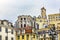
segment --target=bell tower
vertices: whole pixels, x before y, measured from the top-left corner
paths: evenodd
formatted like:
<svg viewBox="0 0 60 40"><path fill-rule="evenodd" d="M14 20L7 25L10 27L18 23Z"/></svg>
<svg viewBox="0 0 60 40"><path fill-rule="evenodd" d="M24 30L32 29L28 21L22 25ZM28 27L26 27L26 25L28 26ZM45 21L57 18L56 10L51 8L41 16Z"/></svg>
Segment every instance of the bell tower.
<svg viewBox="0 0 60 40"><path fill-rule="evenodd" d="M47 18L46 14L46 10L43 6L41 9L41 14L42 18Z"/></svg>

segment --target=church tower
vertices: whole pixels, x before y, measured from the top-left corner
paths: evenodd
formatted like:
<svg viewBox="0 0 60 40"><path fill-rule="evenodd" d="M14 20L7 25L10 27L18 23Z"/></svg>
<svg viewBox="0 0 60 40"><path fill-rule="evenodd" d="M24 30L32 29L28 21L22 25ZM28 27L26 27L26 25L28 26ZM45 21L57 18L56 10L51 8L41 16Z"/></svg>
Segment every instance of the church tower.
<svg viewBox="0 0 60 40"><path fill-rule="evenodd" d="M42 18L47 18L46 14L46 10L43 6L41 9L41 14Z"/></svg>

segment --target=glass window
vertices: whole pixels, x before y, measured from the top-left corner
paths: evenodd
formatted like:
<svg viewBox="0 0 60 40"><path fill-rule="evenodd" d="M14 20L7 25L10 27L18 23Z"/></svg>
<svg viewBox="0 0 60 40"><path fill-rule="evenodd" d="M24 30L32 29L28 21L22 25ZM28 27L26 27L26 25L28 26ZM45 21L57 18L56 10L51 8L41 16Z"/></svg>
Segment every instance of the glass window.
<svg viewBox="0 0 60 40"><path fill-rule="evenodd" d="M5 40L8 40L8 37L6 35Z"/></svg>
<svg viewBox="0 0 60 40"><path fill-rule="evenodd" d="M0 33L1 31L1 26L0 28Z"/></svg>
<svg viewBox="0 0 60 40"><path fill-rule="evenodd" d="M13 28L11 31L11 34L13 34Z"/></svg>
<svg viewBox="0 0 60 40"><path fill-rule="evenodd" d="M13 40L13 37L10 39Z"/></svg>
<svg viewBox="0 0 60 40"><path fill-rule="evenodd" d="M26 20L26 18L23 19Z"/></svg>
<svg viewBox="0 0 60 40"><path fill-rule="evenodd" d="M29 40L29 35L27 35L27 40Z"/></svg>
<svg viewBox="0 0 60 40"><path fill-rule="evenodd" d="M34 28L35 26L35 21L34 23Z"/></svg>
<svg viewBox="0 0 60 40"><path fill-rule="evenodd" d="M33 35L33 38L35 38L35 35Z"/></svg>
<svg viewBox="0 0 60 40"><path fill-rule="evenodd" d="M2 40L2 36L0 34L0 40Z"/></svg>
<svg viewBox="0 0 60 40"><path fill-rule="evenodd" d="M24 39L24 35L22 35L22 39Z"/></svg>
<svg viewBox="0 0 60 40"><path fill-rule="evenodd" d="M5 32L8 33L8 28L5 28Z"/></svg>
<svg viewBox="0 0 60 40"><path fill-rule="evenodd" d="M22 21L22 18L21 19Z"/></svg>
<svg viewBox="0 0 60 40"><path fill-rule="evenodd" d="M22 30L22 33L25 33L25 30Z"/></svg>
<svg viewBox="0 0 60 40"><path fill-rule="evenodd" d="M1 24L3 24L3 21L1 21Z"/></svg>
<svg viewBox="0 0 60 40"><path fill-rule="evenodd" d="M22 29L22 25L21 23L21 27Z"/></svg>
<svg viewBox="0 0 60 40"><path fill-rule="evenodd" d="M24 27L26 27L26 24L24 24Z"/></svg>
<svg viewBox="0 0 60 40"><path fill-rule="evenodd" d="M55 27L55 24L53 24L53 27Z"/></svg>
<svg viewBox="0 0 60 40"><path fill-rule="evenodd" d="M37 29L39 29L39 24L37 24Z"/></svg>
<svg viewBox="0 0 60 40"><path fill-rule="evenodd" d="M60 19L60 16L59 17Z"/></svg>

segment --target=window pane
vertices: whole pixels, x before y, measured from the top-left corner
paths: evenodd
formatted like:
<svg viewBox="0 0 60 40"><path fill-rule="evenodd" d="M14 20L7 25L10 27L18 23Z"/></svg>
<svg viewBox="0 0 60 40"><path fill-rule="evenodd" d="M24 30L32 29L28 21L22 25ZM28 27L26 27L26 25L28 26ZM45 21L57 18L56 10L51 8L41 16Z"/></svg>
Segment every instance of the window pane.
<svg viewBox="0 0 60 40"><path fill-rule="evenodd" d="M26 27L26 24L24 24L24 27Z"/></svg>
<svg viewBox="0 0 60 40"><path fill-rule="evenodd" d="M22 21L22 18L21 19Z"/></svg>
<svg viewBox="0 0 60 40"><path fill-rule="evenodd" d="M0 34L0 40L2 40L2 36Z"/></svg>
<svg viewBox="0 0 60 40"><path fill-rule="evenodd" d="M22 25L21 23L21 27L22 29Z"/></svg>
<svg viewBox="0 0 60 40"><path fill-rule="evenodd" d="M26 18L23 19L26 20Z"/></svg>
<svg viewBox="0 0 60 40"><path fill-rule="evenodd" d="M13 34L13 28L11 31L11 34Z"/></svg>
<svg viewBox="0 0 60 40"><path fill-rule="evenodd" d="M27 40L29 40L29 35L27 35Z"/></svg>
<svg viewBox="0 0 60 40"><path fill-rule="evenodd" d="M13 38L10 39L13 40Z"/></svg>
<svg viewBox="0 0 60 40"><path fill-rule="evenodd" d="M35 38L35 35L33 35L33 38Z"/></svg>
<svg viewBox="0 0 60 40"><path fill-rule="evenodd" d="M1 26L0 28L0 33L1 31Z"/></svg>
<svg viewBox="0 0 60 40"><path fill-rule="evenodd" d="M3 24L3 21L0 23Z"/></svg>
<svg viewBox="0 0 60 40"><path fill-rule="evenodd" d="M8 28L7 29L6 27L5 32L8 33Z"/></svg>
<svg viewBox="0 0 60 40"><path fill-rule="evenodd" d="M5 40L8 40L8 37L6 35Z"/></svg>
<svg viewBox="0 0 60 40"><path fill-rule="evenodd" d="M24 39L24 35L22 35L22 39Z"/></svg>

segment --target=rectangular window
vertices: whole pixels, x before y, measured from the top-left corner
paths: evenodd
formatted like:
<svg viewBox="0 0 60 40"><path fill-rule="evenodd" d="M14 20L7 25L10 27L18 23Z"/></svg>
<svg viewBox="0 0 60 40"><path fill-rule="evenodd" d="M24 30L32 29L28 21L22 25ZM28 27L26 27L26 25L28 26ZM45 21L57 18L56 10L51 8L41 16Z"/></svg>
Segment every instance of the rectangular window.
<svg viewBox="0 0 60 40"><path fill-rule="evenodd" d="M39 29L39 25L38 23L36 29Z"/></svg>
<svg viewBox="0 0 60 40"><path fill-rule="evenodd" d="M24 39L24 35L22 35L22 39Z"/></svg>
<svg viewBox="0 0 60 40"><path fill-rule="evenodd" d="M24 39L24 35L22 35L22 39Z"/></svg>
<svg viewBox="0 0 60 40"><path fill-rule="evenodd" d="M5 28L5 32L8 33L8 28Z"/></svg>
<svg viewBox="0 0 60 40"><path fill-rule="evenodd" d="M0 33L1 31L1 26L0 28Z"/></svg>
<svg viewBox="0 0 60 40"><path fill-rule="evenodd" d="M10 39L13 40L13 37Z"/></svg>
<svg viewBox="0 0 60 40"><path fill-rule="evenodd" d="M13 28L11 31L11 34L13 34Z"/></svg>
<svg viewBox="0 0 60 40"><path fill-rule="evenodd" d="M22 25L21 23L21 27L22 29Z"/></svg>
<svg viewBox="0 0 60 40"><path fill-rule="evenodd" d="M29 35L27 35L27 40L29 40Z"/></svg>
<svg viewBox="0 0 60 40"><path fill-rule="evenodd" d="M1 24L3 24L3 21L1 21Z"/></svg>
<svg viewBox="0 0 60 40"><path fill-rule="evenodd" d="M26 20L26 18L23 19Z"/></svg>
<svg viewBox="0 0 60 40"><path fill-rule="evenodd" d="M35 35L33 35L33 38L35 38Z"/></svg>
<svg viewBox="0 0 60 40"><path fill-rule="evenodd" d="M21 19L22 21L22 18Z"/></svg>
<svg viewBox="0 0 60 40"><path fill-rule="evenodd" d="M8 37L6 35L5 40L8 40Z"/></svg>
<svg viewBox="0 0 60 40"><path fill-rule="evenodd" d="M35 21L34 23L34 28L35 26Z"/></svg>
<svg viewBox="0 0 60 40"><path fill-rule="evenodd" d="M0 40L2 40L2 36L0 34Z"/></svg>
<svg viewBox="0 0 60 40"><path fill-rule="evenodd" d="M26 27L26 24L24 24L24 27Z"/></svg>

